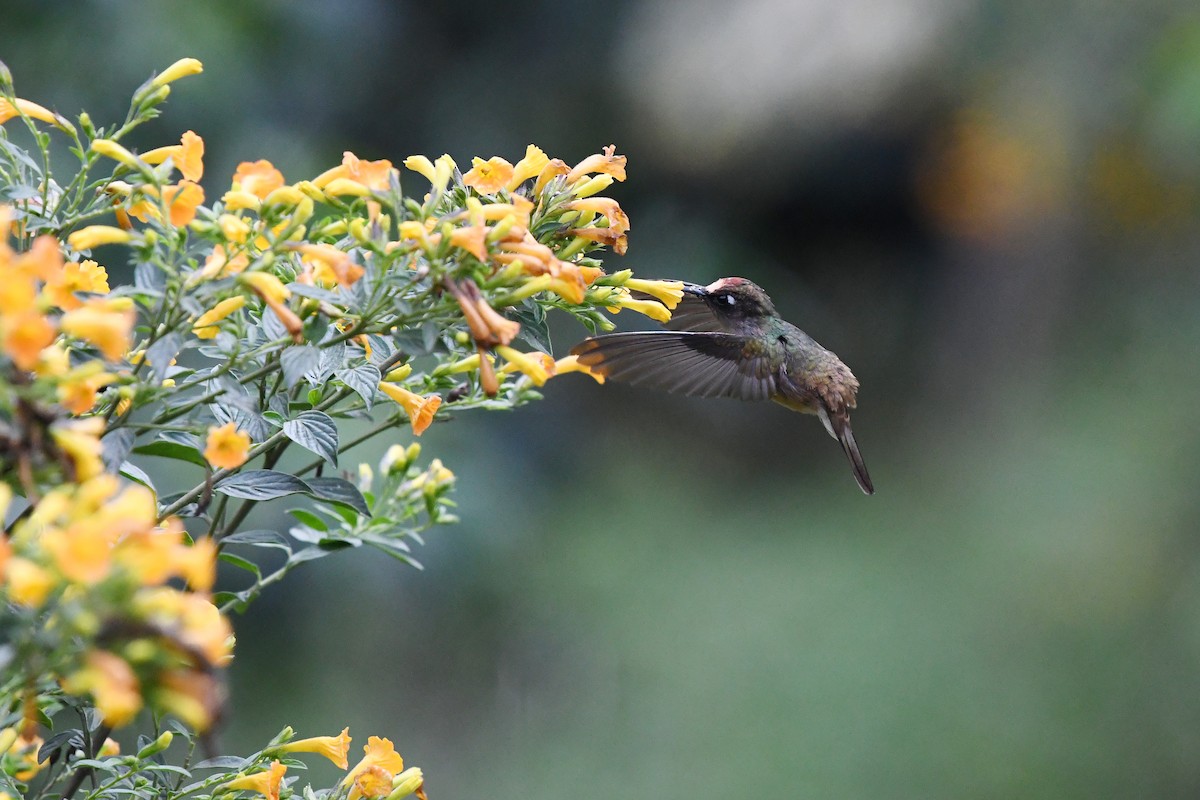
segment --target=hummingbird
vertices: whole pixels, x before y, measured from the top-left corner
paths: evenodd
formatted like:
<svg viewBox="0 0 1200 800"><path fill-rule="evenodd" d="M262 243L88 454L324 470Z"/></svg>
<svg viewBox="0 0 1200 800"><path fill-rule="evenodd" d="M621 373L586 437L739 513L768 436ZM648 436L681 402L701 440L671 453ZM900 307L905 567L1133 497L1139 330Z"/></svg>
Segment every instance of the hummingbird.
<svg viewBox="0 0 1200 800"><path fill-rule="evenodd" d="M610 379L686 395L774 401L792 410L817 415L830 435L838 441L851 464L856 482L866 495L875 491L851 428L849 412L855 407L859 381L841 360L794 325L781 318L766 292L752 281L737 277L726 277L704 286L684 282L683 296L665 330L616 333L590 337L570 350L587 368Z"/></svg>

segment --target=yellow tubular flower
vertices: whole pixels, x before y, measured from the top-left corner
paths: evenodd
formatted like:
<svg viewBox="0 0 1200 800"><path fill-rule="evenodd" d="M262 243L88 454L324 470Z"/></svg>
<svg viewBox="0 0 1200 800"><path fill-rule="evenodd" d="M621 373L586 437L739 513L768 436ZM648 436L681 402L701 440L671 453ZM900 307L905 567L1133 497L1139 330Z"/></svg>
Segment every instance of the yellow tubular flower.
<svg viewBox="0 0 1200 800"><path fill-rule="evenodd" d="M88 250L105 244L126 243L133 239L133 235L127 231L116 227L100 225L93 225L85 227L70 234L67 239L69 246L76 251Z"/></svg>
<svg viewBox="0 0 1200 800"><path fill-rule="evenodd" d="M245 296L238 295L221 301L211 309L200 316L193 325L193 331L199 339L213 339L219 331L217 323L226 318L245 305Z"/></svg>
<svg viewBox="0 0 1200 800"><path fill-rule="evenodd" d="M442 401L439 395L433 394L423 397L400 386L385 381L379 384L379 389L403 408L408 416L414 435L420 436L430 425Z"/></svg>
<svg viewBox="0 0 1200 800"><path fill-rule="evenodd" d="M82 339L96 346L108 361L114 361L122 357L130 349L130 338L137 315L128 304L126 297L108 300L90 300L80 308L68 312L61 317L60 326L63 332L71 336Z"/></svg>
<svg viewBox="0 0 1200 800"><path fill-rule="evenodd" d="M211 465L218 468L235 469L246 462L251 443L250 437L247 433L238 431L235 423L231 422L219 427L215 426L209 427L204 455Z"/></svg>
<svg viewBox="0 0 1200 800"><path fill-rule="evenodd" d="M268 299L277 303L281 303L291 297L291 291L273 274L259 271L241 273L238 280L249 286L264 299Z"/></svg>
<svg viewBox="0 0 1200 800"><path fill-rule="evenodd" d="M434 161L434 178L432 182L432 188L436 191L443 191L453 174L457 166L455 161L448 154L444 154Z"/></svg>
<svg viewBox="0 0 1200 800"><path fill-rule="evenodd" d="M567 174L570 170L562 160L556 158L549 160L540 173L534 185L534 194L540 194L548 183L556 177Z"/></svg>
<svg viewBox="0 0 1200 800"><path fill-rule="evenodd" d="M423 798L423 771L418 767L411 767L393 777L392 790L388 796L387 800L400 800L415 793Z"/></svg>
<svg viewBox="0 0 1200 800"><path fill-rule="evenodd" d="M486 236L488 232L488 228L481 226L458 227L454 229L450 237L451 246L457 247L469 253L481 262L487 262Z"/></svg>
<svg viewBox="0 0 1200 800"><path fill-rule="evenodd" d="M433 184L435 178L435 169L433 164L427 156L419 155L414 155L407 158L402 162L405 167L422 175Z"/></svg>
<svg viewBox="0 0 1200 800"><path fill-rule="evenodd" d="M504 358L508 363L502 371L506 371L509 366L525 374L538 386L542 386L554 373L554 363L545 353L523 353L512 348L502 345L495 348L497 354Z"/></svg>
<svg viewBox="0 0 1200 800"><path fill-rule="evenodd" d="M368 161L360 159L350 151L344 151L342 164L325 172L313 179L312 183L318 188L323 189L328 193L365 194L371 191L383 191L389 188L392 163L388 160ZM338 185L344 191L338 191L331 187L339 180L344 182ZM352 189L349 184L357 184L360 189Z"/></svg>
<svg viewBox="0 0 1200 800"><path fill-rule="evenodd" d="M114 728L124 726L133 720L143 705L138 679L129 664L117 655L103 650L91 650L86 655L84 668L66 677L62 683L64 690L76 695L90 693L105 723Z"/></svg>
<svg viewBox="0 0 1200 800"><path fill-rule="evenodd" d="M42 106L27 100L16 98L11 102L4 98L0 98L0 125L18 116L24 116L51 124L59 125L59 121L55 114Z"/></svg>
<svg viewBox="0 0 1200 800"><path fill-rule="evenodd" d="M539 176L549 162L548 158L542 150L531 143L527 148L524 156L513 168L513 173L508 183L507 187L510 191L514 190L528 179Z"/></svg>
<svg viewBox="0 0 1200 800"><path fill-rule="evenodd" d="M163 87L181 78L201 73L203 69L202 63L194 58L183 58L175 62L154 78L151 84L153 88Z"/></svg>
<svg viewBox="0 0 1200 800"><path fill-rule="evenodd" d="M347 774L340 783L341 788L350 787L357 775L370 767L377 766L385 769L394 775L401 773L404 769L403 758L395 751L393 743L388 739L375 736L371 736L364 748L364 756Z"/></svg>
<svg viewBox="0 0 1200 800"><path fill-rule="evenodd" d="M348 728L344 728L338 736L321 736L292 741L271 749L274 752L303 752L316 753L327 758L342 770L347 769L348 765L347 757L351 738L348 733Z"/></svg>
<svg viewBox="0 0 1200 800"><path fill-rule="evenodd" d="M3 590L10 601L29 608L40 608L51 590L55 587L58 581L50 572L32 561L15 555L9 559L5 565L3 575Z"/></svg>
<svg viewBox="0 0 1200 800"><path fill-rule="evenodd" d="M250 775L242 775L226 784L223 788L230 791L241 790L258 792L270 800L278 800L282 779L287 770L286 766L275 760L266 771Z"/></svg>
<svg viewBox="0 0 1200 800"><path fill-rule="evenodd" d="M97 139L90 144L90 151L109 158L134 169L139 168L139 161L131 152L117 142L107 139Z"/></svg>
<svg viewBox="0 0 1200 800"><path fill-rule="evenodd" d="M610 198L590 197L575 200L565 204L563 208L576 211L602 213L608 221L608 227L619 233L623 233L629 230L629 221L627 216L616 201Z"/></svg>
<svg viewBox="0 0 1200 800"><path fill-rule="evenodd" d="M109 290L107 270L91 259L80 262L67 262L59 275L54 279L47 281L43 291L44 296L54 305L65 311L73 310L82 307L83 302L74 296L76 292L107 294Z"/></svg>
<svg viewBox="0 0 1200 800"><path fill-rule="evenodd" d="M613 303L606 309L615 314L622 308L628 308L663 323L669 322L672 313L665 306L654 300L643 300L633 299L627 291L619 290L608 298L608 302Z"/></svg>
<svg viewBox="0 0 1200 800"><path fill-rule="evenodd" d="M648 294L654 297L669 309L674 310L683 297L683 283L679 281L665 280L649 280L630 278L625 281L623 285L627 289Z"/></svg>
<svg viewBox="0 0 1200 800"><path fill-rule="evenodd" d="M494 194L506 187L513 178L514 174L513 165L501 157L495 156L486 161L476 156L472 161L473 166L463 177L463 184L476 189L480 194L489 195Z"/></svg>
<svg viewBox="0 0 1200 800"><path fill-rule="evenodd" d="M153 165L161 164L169 158L185 179L192 181L199 181L203 174L203 167L204 143L202 138L193 131L189 130L182 135L180 145L173 145L156 148L140 155L143 162Z"/></svg>
<svg viewBox="0 0 1200 800"><path fill-rule="evenodd" d="M188 725L199 731L207 729L220 709L222 698L221 688L212 674L189 669L169 670L160 676L158 685L153 692L153 705L177 716Z"/></svg>
<svg viewBox="0 0 1200 800"><path fill-rule="evenodd" d="M151 218L160 219L160 205L165 204L168 210L170 223L177 227L186 225L194 220L197 208L204 202L204 192L200 185L192 181L183 180L176 184L163 187L161 204L158 198L158 191L152 186L147 186L142 189L148 196L146 200L141 200L129 206L128 213L136 217L144 222Z"/></svg>
<svg viewBox="0 0 1200 800"><path fill-rule="evenodd" d="M597 372L592 371L589 367L579 362L578 357L574 355L570 355L560 359L555 362L555 374L558 375L573 372L581 372L590 376L600 384L605 383L605 376Z"/></svg>
<svg viewBox="0 0 1200 800"><path fill-rule="evenodd" d="M586 198L601 192L608 188L612 184L614 179L610 175L604 174L600 174L580 183L572 192L577 198Z"/></svg>

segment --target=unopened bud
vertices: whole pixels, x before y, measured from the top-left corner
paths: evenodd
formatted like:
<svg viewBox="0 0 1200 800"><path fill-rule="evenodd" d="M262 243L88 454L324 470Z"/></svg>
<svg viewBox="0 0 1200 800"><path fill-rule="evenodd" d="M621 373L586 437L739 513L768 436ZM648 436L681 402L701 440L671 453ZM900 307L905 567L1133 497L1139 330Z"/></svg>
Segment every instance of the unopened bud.
<svg viewBox="0 0 1200 800"><path fill-rule="evenodd" d="M173 740L173 733L170 731L164 731L161 735L137 752L137 759L146 759L154 755L167 749L171 744Z"/></svg>

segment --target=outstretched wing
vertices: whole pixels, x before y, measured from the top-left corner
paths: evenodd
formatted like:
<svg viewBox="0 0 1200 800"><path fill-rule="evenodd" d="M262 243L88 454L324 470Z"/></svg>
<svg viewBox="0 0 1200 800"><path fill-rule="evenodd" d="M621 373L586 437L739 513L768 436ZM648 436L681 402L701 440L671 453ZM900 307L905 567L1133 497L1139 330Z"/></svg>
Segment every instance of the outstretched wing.
<svg viewBox="0 0 1200 800"><path fill-rule="evenodd" d="M609 334L586 339L570 351L584 364L610 379L665 391L703 397L727 397L748 400L768 400L775 391L775 377L765 354L755 352L755 343L745 337L727 333L668 331L649 331Z"/></svg>

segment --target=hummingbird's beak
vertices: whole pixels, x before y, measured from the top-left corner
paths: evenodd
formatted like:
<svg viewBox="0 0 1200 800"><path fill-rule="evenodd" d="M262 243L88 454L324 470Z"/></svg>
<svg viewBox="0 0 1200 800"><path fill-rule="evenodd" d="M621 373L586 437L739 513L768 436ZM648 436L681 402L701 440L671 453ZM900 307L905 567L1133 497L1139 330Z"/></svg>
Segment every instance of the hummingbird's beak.
<svg viewBox="0 0 1200 800"><path fill-rule="evenodd" d="M691 295L703 298L709 293L705 286L684 282L682 287L682 291Z"/></svg>

